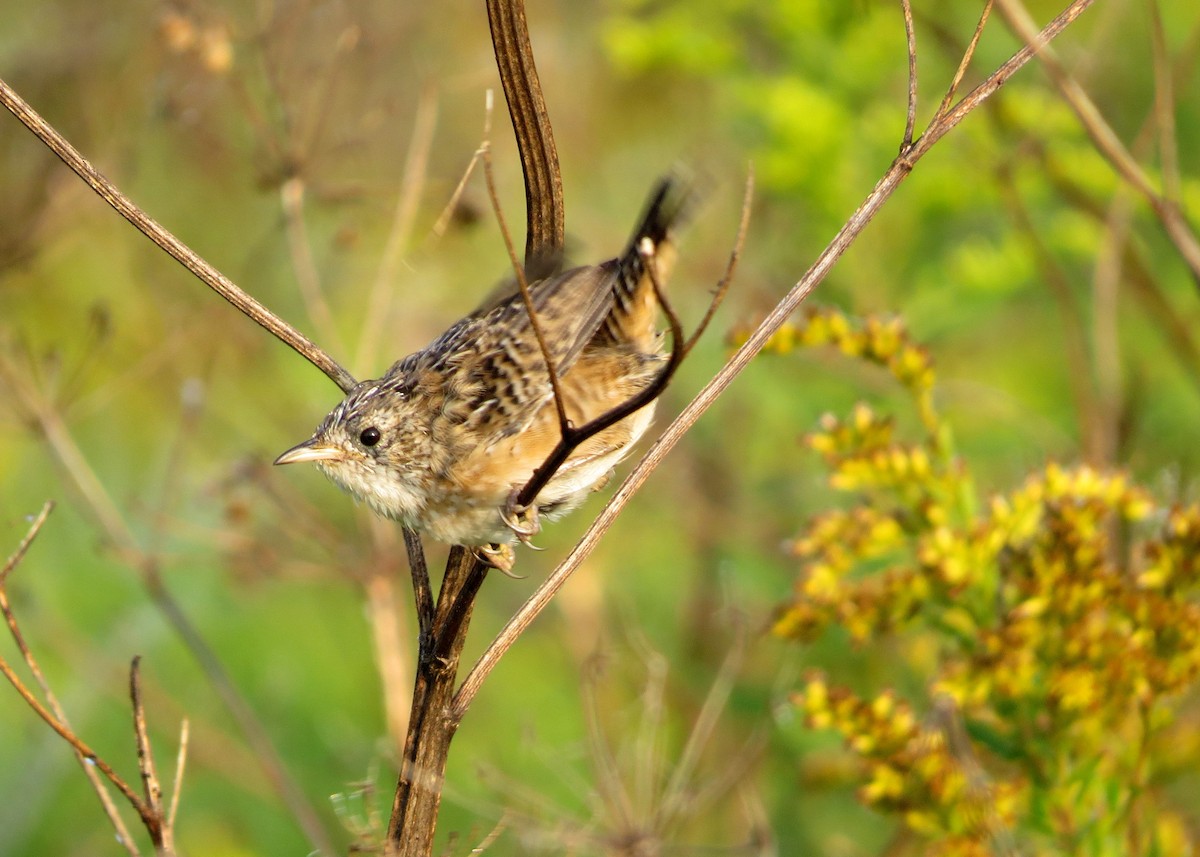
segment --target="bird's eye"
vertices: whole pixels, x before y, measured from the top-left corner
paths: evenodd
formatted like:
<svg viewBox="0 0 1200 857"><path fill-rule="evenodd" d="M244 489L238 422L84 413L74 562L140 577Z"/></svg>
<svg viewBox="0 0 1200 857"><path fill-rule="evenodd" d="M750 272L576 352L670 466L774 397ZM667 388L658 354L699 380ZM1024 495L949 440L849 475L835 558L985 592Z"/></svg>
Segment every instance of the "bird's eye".
<svg viewBox="0 0 1200 857"><path fill-rule="evenodd" d="M375 446L381 440L381 431L377 428L373 426L365 429L361 432L359 439L364 446L371 447Z"/></svg>

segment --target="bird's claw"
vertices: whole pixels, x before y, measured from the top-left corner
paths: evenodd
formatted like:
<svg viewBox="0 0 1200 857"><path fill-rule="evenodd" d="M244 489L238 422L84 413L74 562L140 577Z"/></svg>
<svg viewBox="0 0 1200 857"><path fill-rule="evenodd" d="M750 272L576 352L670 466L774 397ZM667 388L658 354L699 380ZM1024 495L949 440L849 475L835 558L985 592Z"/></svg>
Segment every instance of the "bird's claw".
<svg viewBox="0 0 1200 857"><path fill-rule="evenodd" d="M507 544L490 544L477 547L474 552L478 559L491 567L496 569L506 576L513 579L524 579L524 575L517 575L512 570L515 563L515 554L511 545Z"/></svg>
<svg viewBox="0 0 1200 857"><path fill-rule="evenodd" d="M532 544L531 539L540 532L540 525L536 503L526 507L518 504L517 499L520 489L515 488L509 495L504 505L500 511L501 518L504 523L515 535L521 543L534 550L543 550Z"/></svg>

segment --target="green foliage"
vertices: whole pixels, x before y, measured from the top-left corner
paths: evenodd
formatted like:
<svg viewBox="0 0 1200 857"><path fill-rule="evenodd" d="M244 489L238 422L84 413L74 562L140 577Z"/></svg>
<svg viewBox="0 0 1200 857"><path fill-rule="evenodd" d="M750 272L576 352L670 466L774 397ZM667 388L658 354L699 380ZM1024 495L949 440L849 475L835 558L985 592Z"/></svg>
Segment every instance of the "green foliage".
<svg viewBox="0 0 1200 857"><path fill-rule="evenodd" d="M914 443L898 439L894 422L860 403L846 419L827 415L807 443L824 457L831 487L854 498L849 506L817 515L790 546L800 569L792 601L777 614L775 634L809 642L840 625L858 647L887 648L898 637L925 650L920 676L926 693L909 702L891 691L862 696L814 671L795 698L810 728L838 730L862 765L861 801L897 817L928 843L925 853L964 856L996 853L1106 855L1187 855L1194 849L1192 806L1176 804L1163 794L1175 772L1200 765L1195 742L1180 755L1179 732L1190 728L1200 669L1200 505L1165 506L1125 475L1050 463L1012 490L983 499L973 489L969 464L952 452L949 427L932 405L934 373L926 354L895 321L855 323L836 311L810 313L804 324L783 330L771 345L777 353L824 345L885 368L910 395L922 430Z"/></svg>

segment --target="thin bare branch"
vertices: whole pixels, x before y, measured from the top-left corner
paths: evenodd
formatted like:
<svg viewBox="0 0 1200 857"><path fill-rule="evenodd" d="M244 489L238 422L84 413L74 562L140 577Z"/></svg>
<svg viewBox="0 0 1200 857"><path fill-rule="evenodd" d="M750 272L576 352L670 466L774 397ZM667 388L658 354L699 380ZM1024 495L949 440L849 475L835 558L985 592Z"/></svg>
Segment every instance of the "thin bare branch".
<svg viewBox="0 0 1200 857"><path fill-rule="evenodd" d="M972 60L993 7L993 0L986 0L972 38L962 56L955 73L944 97L937 111L936 116L941 116L945 114L952 104L963 79Z"/></svg>
<svg viewBox="0 0 1200 857"><path fill-rule="evenodd" d="M0 571L0 607L11 634L24 661L39 687L49 709L64 727L71 728L64 710L49 685L34 654L24 638L7 596L6 584L9 575L20 563L56 505L52 501L47 501L32 523L29 531ZM84 773L101 803L106 816L113 826L118 840L133 857L140 854L129 831L95 765L76 750L75 755Z"/></svg>
<svg viewBox="0 0 1200 857"><path fill-rule="evenodd" d="M507 623L469 671L454 698L453 712L461 717L498 661L543 610L615 520L619 513L677 442L747 366L825 276L926 152L997 90L1033 57L1033 50L1027 46L1018 51L957 104L935 117L924 134L892 165L805 274L764 319L734 355L665 430L610 499L574 548ZM1040 33L1043 43L1055 38L1096 0L1074 0Z"/></svg>
<svg viewBox="0 0 1200 857"><path fill-rule="evenodd" d="M747 173L737 235L724 272L718 283L706 312L685 345L683 351L685 357L689 354L708 327L727 294L730 287L747 238L750 219L755 181L752 164Z"/></svg>
<svg viewBox="0 0 1200 857"><path fill-rule="evenodd" d="M581 426L565 425L559 442L522 488L516 501L519 506L529 506L534 503L538 495L574 450L587 440L636 412L656 399L671 381L684 356L684 343L679 319L668 301L659 281L652 248L639 247L661 308L667 317L672 334L672 347L665 365L649 385L625 401Z"/></svg>
<svg viewBox="0 0 1200 857"><path fill-rule="evenodd" d="M143 549L57 411L39 390L34 387L27 373L14 366L5 354L0 353L0 375L43 432L51 450L75 485L86 505L122 560L137 573L148 594L197 661L206 677L234 719L276 792L300 825L316 850L328 853L335 852L321 820L287 770L266 729L235 685L220 660L168 590L162 579L157 557Z"/></svg>
<svg viewBox="0 0 1200 857"><path fill-rule="evenodd" d="M563 397L556 367L537 316L526 275L525 267L518 258L502 209L495 184L490 151L490 141L486 136L479 150L483 166L485 181L494 212L505 246L510 258L510 263L544 363L552 390L561 433L564 439L571 428L565 409L565 401Z"/></svg>
<svg viewBox="0 0 1200 857"><path fill-rule="evenodd" d="M188 718L183 718L181 725L178 750L170 800L166 818L166 826L170 829L174 829L182 788L190 736L190 726Z"/></svg>
<svg viewBox="0 0 1200 857"><path fill-rule="evenodd" d="M102 759L67 726L45 707L21 681L6 660L0 657L0 670L31 709L74 749L86 764L93 765L118 789L136 811L148 828L153 822L153 817L148 807L143 801L109 764Z"/></svg>
<svg viewBox="0 0 1200 857"><path fill-rule="evenodd" d="M416 611L418 619L420 650L425 650L432 638L432 626L434 618L434 605L428 568L420 537L416 532L406 527L403 532L413 581Z"/></svg>
<svg viewBox="0 0 1200 857"><path fill-rule="evenodd" d="M1163 179L1163 195L1174 204L1179 205L1182 199L1182 179L1180 167L1175 116L1175 90L1174 75L1167 45L1159 0L1148 0L1147 5L1150 17L1150 31L1155 83L1154 115L1158 133L1159 152Z"/></svg>
<svg viewBox="0 0 1200 857"><path fill-rule="evenodd" d="M513 125L525 183L527 224L525 258L527 267L538 260L560 256L565 246L565 212L559 162L550 122L535 64L525 13L523 0L486 0L489 24L498 71Z"/></svg>
<svg viewBox="0 0 1200 857"><path fill-rule="evenodd" d="M1121 141L1082 87L1047 47L1047 40L1039 33L1025 6L1018 0L997 0L999 7L1012 29L1036 55L1059 92L1075 114L1095 147L1122 179L1127 182L1146 200L1200 287L1200 239L1177 204L1157 192L1149 177Z"/></svg>
<svg viewBox="0 0 1200 857"><path fill-rule="evenodd" d="M397 585L401 581L397 550L397 527L391 522L372 515L368 526L373 536L374 550L364 584L367 612L372 633L376 664L380 679L388 732L398 757L402 750L410 714L413 674L406 657L412 650L409 625L405 620Z"/></svg>
<svg viewBox="0 0 1200 857"><path fill-rule="evenodd" d="M63 137L35 111L4 81L0 79L0 102L115 210L157 245L179 262L234 307L321 370L345 392L353 388L356 381L346 370L318 346L241 289L144 212L102 175Z"/></svg>
<svg viewBox="0 0 1200 857"><path fill-rule="evenodd" d="M8 557L0 571L0 589L6 584L8 576L22 561L55 507L54 501L47 500L40 511L33 519L29 529L12 554Z"/></svg>
<svg viewBox="0 0 1200 857"><path fill-rule="evenodd" d="M158 778L147 728L140 679L140 655L132 659L130 670L130 695L139 770L143 785L144 801L154 823L143 820L158 853L169 855L174 853L173 836L170 828L164 824L165 816L162 806L162 790Z"/></svg>
<svg viewBox="0 0 1200 857"><path fill-rule="evenodd" d="M908 58L908 91L906 117L906 123L901 145L901 151L905 150L911 145L915 129L918 91L917 47L911 0L901 0Z"/></svg>

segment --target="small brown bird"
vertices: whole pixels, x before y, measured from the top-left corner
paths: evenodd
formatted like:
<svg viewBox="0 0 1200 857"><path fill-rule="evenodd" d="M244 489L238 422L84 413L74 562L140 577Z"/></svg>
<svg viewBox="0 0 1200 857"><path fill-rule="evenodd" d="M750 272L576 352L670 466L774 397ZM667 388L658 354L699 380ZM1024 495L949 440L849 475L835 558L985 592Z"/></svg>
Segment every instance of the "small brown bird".
<svg viewBox="0 0 1200 857"><path fill-rule="evenodd" d="M560 441L560 427L551 381L525 304L518 290L494 300L456 323L427 347L395 363L381 379L360 382L318 426L312 438L279 455L275 464L313 461L330 479L382 514L442 542L475 546L505 545L536 532L539 515L553 519L577 507L589 492L605 484L611 471L646 430L653 416L653 402L589 439L571 453L527 511L514 509L515 496ZM572 269L529 284L538 323L555 368L567 417L577 427L625 402L649 385L665 363L662 334L657 329L659 306L646 264L649 259L661 285L672 262L671 235L687 208L692 194L678 178L665 178L656 187L623 255L597 265Z"/></svg>

